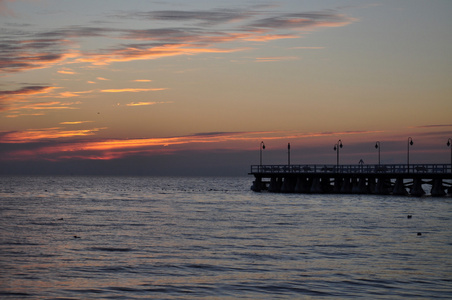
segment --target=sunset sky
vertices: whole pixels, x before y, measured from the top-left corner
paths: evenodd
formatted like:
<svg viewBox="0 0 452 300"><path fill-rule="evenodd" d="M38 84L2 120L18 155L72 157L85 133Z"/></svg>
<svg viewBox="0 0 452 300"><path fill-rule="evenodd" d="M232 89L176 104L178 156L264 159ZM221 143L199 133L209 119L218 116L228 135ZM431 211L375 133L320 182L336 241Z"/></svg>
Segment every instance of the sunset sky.
<svg viewBox="0 0 452 300"><path fill-rule="evenodd" d="M406 164L407 138L412 137L414 144L410 148L411 163L450 163L450 150L446 144L452 133L452 0L326 0L232 1L140 0L0 0L0 174L113 174L142 175L246 175L251 164L259 164L259 142L265 142L264 164L287 164L287 144L291 143L291 163L296 164L336 164L334 145L341 138L341 164L356 164L362 158L366 164L377 164L376 140L381 142L381 163Z"/></svg>

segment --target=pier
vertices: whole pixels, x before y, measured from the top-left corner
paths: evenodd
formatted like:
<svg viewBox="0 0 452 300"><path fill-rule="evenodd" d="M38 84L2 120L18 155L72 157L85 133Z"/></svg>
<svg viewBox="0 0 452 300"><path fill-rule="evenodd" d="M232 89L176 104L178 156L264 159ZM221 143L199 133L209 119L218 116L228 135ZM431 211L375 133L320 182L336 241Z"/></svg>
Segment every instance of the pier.
<svg viewBox="0 0 452 300"><path fill-rule="evenodd" d="M366 165L362 164L354 165L311 165L251 165L250 175L254 175L255 179L251 188L255 192L265 191L279 193L321 193L330 194L334 193L353 194L403 195L422 196L428 193L432 196L439 197L452 194L452 164L398 164Z"/></svg>

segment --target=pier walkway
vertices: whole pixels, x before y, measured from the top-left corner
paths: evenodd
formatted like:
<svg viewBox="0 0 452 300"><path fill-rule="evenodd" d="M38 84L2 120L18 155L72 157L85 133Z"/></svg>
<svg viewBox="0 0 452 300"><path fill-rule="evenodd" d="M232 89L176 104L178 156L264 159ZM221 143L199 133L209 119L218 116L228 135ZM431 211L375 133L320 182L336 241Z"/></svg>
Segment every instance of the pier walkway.
<svg viewBox="0 0 452 300"><path fill-rule="evenodd" d="M426 194L425 188L433 196L444 196L452 193L452 168L450 164L395 164L373 165L358 164L357 165L252 165L249 174L255 177L251 190L258 192L263 191L287 193L336 193L379 194L408 195L421 196Z"/></svg>

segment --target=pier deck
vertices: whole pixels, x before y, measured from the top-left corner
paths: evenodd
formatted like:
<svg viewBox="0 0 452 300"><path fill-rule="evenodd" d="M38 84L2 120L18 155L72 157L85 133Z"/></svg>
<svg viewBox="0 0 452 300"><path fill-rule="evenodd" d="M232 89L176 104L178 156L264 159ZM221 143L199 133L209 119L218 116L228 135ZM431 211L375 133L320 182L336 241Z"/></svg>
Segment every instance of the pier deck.
<svg viewBox="0 0 452 300"><path fill-rule="evenodd" d="M443 196L448 193L452 195L452 169L450 164L412 164L408 165L400 164L370 165L360 164L356 165L252 165L249 175L254 175L255 179L251 188L257 192L264 191L290 193L345 193L378 194L411 195L420 196L426 194L425 190L426 186L432 196Z"/></svg>

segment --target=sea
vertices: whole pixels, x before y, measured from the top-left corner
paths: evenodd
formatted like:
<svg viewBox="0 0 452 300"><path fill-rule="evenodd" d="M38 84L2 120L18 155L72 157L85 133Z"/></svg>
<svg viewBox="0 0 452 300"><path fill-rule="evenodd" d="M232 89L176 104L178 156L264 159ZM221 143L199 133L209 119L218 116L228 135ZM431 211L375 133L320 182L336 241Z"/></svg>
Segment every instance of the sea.
<svg viewBox="0 0 452 300"><path fill-rule="evenodd" d="M252 177L109 177L77 176L49 177L1 176L0 181L0 299L452 299L452 198L396 196L255 193L251 191Z"/></svg>

